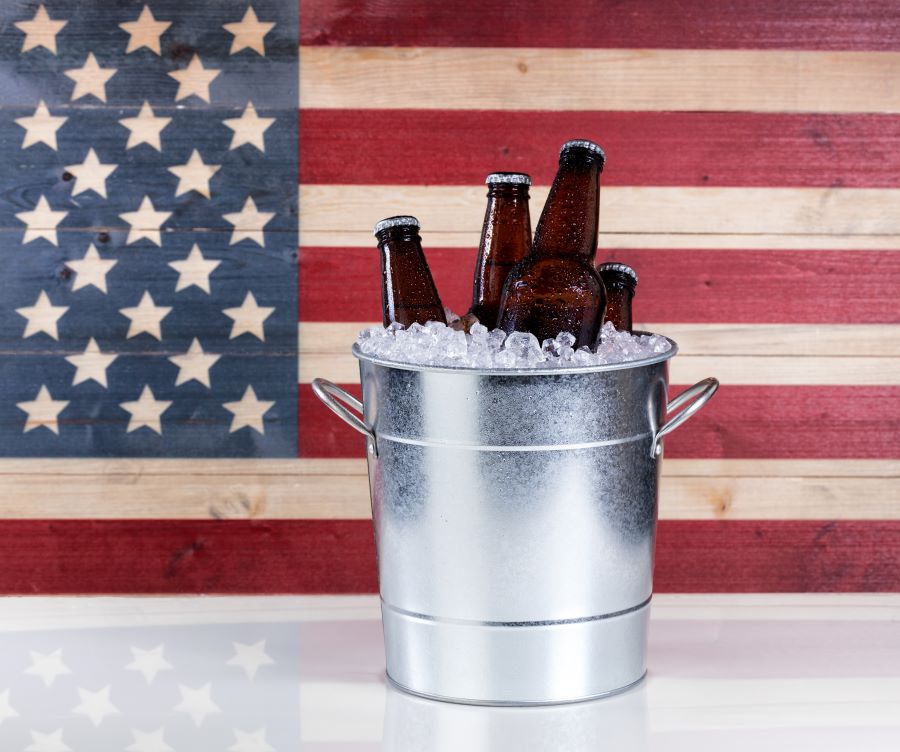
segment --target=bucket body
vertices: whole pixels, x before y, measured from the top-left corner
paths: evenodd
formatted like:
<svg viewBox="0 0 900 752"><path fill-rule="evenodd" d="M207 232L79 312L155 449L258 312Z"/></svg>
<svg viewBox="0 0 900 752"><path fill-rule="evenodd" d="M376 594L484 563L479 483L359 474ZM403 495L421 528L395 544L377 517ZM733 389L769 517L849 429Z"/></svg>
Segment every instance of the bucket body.
<svg viewBox="0 0 900 752"><path fill-rule="evenodd" d="M367 453L385 638L387 675L401 689L429 697L468 703L528 705L575 701L614 693L639 681L645 673L661 453L658 445L667 411L668 360L677 350L673 349L655 359L617 366L519 371L489 371L410 366L376 361L358 352L363 393L363 424L368 428Z"/></svg>

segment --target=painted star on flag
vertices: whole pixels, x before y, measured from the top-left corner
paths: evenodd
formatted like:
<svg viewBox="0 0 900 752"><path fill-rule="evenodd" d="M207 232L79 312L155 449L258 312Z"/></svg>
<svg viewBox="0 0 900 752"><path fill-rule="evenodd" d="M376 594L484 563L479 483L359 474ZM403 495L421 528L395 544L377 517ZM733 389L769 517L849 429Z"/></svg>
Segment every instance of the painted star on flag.
<svg viewBox="0 0 900 752"><path fill-rule="evenodd" d="M130 647L134 660L125 667L128 670L139 671L144 677L148 685L152 685L157 674L161 671L172 670L172 665L163 657L164 647L162 644L150 650L146 650L135 647Z"/></svg>
<svg viewBox="0 0 900 752"><path fill-rule="evenodd" d="M102 102L107 102L105 85L118 71L114 68L101 68L94 54L90 51L82 68L65 69L64 74L75 82L75 87L70 99L73 101L89 95L93 95Z"/></svg>
<svg viewBox="0 0 900 752"><path fill-rule="evenodd" d="M149 197L145 195L137 211L120 213L120 217L131 226L126 241L126 245L136 242L144 238L158 246L162 245L160 230L161 226L165 223L172 214L172 212L157 211L153 205Z"/></svg>
<svg viewBox="0 0 900 752"><path fill-rule="evenodd" d="M58 246L58 239L56 227L64 220L69 212L52 210L45 196L41 195L34 210L19 212L14 215L27 226L22 242L26 244L36 239L44 238L54 246Z"/></svg>
<svg viewBox="0 0 900 752"><path fill-rule="evenodd" d="M107 288L106 277L110 270L117 265L118 261L113 259L102 259L94 245L90 244L83 258L79 260L68 260L65 265L77 274L72 286L72 290L76 291L88 286L94 286L104 294L108 292Z"/></svg>
<svg viewBox="0 0 900 752"><path fill-rule="evenodd" d="M179 82L178 90L175 96L175 102L180 101L194 95L206 102L210 102L209 86L213 80L219 76L221 70L204 68L200 56L195 53L187 68L169 72L169 76Z"/></svg>
<svg viewBox="0 0 900 752"><path fill-rule="evenodd" d="M58 152L57 132L68 119L68 117L51 115L44 100L40 100L38 105L33 115L17 118L13 121L26 130L21 147L23 149L39 143L43 143Z"/></svg>
<svg viewBox="0 0 900 752"><path fill-rule="evenodd" d="M138 305L119 309L120 314L132 320L125 338L130 338L143 333L149 334L158 340L162 341L161 328L161 322L171 311L173 307L161 306L156 306L148 290L145 290Z"/></svg>
<svg viewBox="0 0 900 752"><path fill-rule="evenodd" d="M71 748L64 743L62 735L62 728L48 734L36 731L29 731L32 739L32 744L25 748L25 752L72 752Z"/></svg>
<svg viewBox="0 0 900 752"><path fill-rule="evenodd" d="M95 692L80 688L77 689L81 703L72 709L73 714L86 715L95 727L99 726L106 717L110 715L120 714L119 709L114 706L110 698L110 685Z"/></svg>
<svg viewBox="0 0 900 752"><path fill-rule="evenodd" d="M70 401L54 400L47 389L46 385L42 385L35 400L15 403L17 407L28 415L23 430L24 434L39 427L45 427L55 434L59 435L58 416L68 405Z"/></svg>
<svg viewBox="0 0 900 752"><path fill-rule="evenodd" d="M248 427L264 435L264 427L263 418L266 412L274 406L275 402L259 400L252 386L248 386L240 400L224 403L223 407L234 415L228 433L233 433L244 427ZM240 653L234 658L242 660L246 663L250 659L246 657L241 658Z"/></svg>
<svg viewBox="0 0 900 752"><path fill-rule="evenodd" d="M71 670L63 663L62 656L62 650L61 648L48 654L43 654L36 651L29 651L31 661L31 665L23 671L25 673L40 677L47 687L51 687L59 676L70 674Z"/></svg>
<svg viewBox="0 0 900 752"><path fill-rule="evenodd" d="M248 292L241 306L223 309L223 314L232 319L234 322L228 339L234 339L245 333L251 334L261 341L265 341L264 326L265 320L275 311L274 307L259 306L252 292Z"/></svg>
<svg viewBox="0 0 900 752"><path fill-rule="evenodd" d="M68 21L51 19L44 5L40 5L32 20L16 22L15 27L26 33L22 49L23 53L38 47L42 47L57 55L56 35L67 25Z"/></svg>
<svg viewBox="0 0 900 752"><path fill-rule="evenodd" d="M0 725L2 725L3 721L10 718L18 717L19 713L12 707L9 701L10 690L8 688L0 694Z"/></svg>
<svg viewBox="0 0 900 752"><path fill-rule="evenodd" d="M72 195L74 196L89 190L93 190L103 198L107 198L106 181L110 174L116 170L119 165L112 163L101 163L98 156L93 148L89 148L84 161L79 164L66 165L65 170L75 178L75 183L72 190Z"/></svg>
<svg viewBox="0 0 900 752"><path fill-rule="evenodd" d="M145 100L137 116L119 119L118 122L130 131L126 146L126 150L133 148L142 144L147 144L158 151L162 151L160 133L168 126L172 119L171 117L156 116L148 102Z"/></svg>
<svg viewBox="0 0 900 752"><path fill-rule="evenodd" d="M267 743L266 738L265 726L253 732L245 732L238 729L232 729L235 736L235 742L232 746L228 748L229 752L275 752L275 749Z"/></svg>
<svg viewBox="0 0 900 752"><path fill-rule="evenodd" d="M102 353L96 341L92 336L89 340L83 353L66 357L65 360L76 367L76 372L73 378L72 385L74 386L92 379L105 388L108 388L107 377L107 369L119 356L114 353Z"/></svg>
<svg viewBox="0 0 900 752"><path fill-rule="evenodd" d="M223 120L223 124L234 132L228 150L233 150L245 144L252 145L262 152L265 152L264 132L275 122L276 118L259 117L252 102L248 102L240 118L229 118Z"/></svg>
<svg viewBox="0 0 900 752"><path fill-rule="evenodd" d="M191 380L196 380L210 389L211 385L209 370L222 356L218 354L205 353L198 339L194 338L187 352L181 355L171 356L167 358L180 369L174 385L178 386Z"/></svg>
<svg viewBox="0 0 900 752"><path fill-rule="evenodd" d="M148 48L157 55L161 55L160 37L172 24L168 21L159 21L155 19L149 6L144 5L140 15L135 21L120 23L119 27L129 34L129 39L126 54L130 53L144 47Z"/></svg>
<svg viewBox="0 0 900 752"><path fill-rule="evenodd" d="M202 724L207 715L221 713L222 711L211 698L211 684L208 683L202 687L195 689L179 684L179 690L183 699L174 709L179 712L187 713L198 727Z"/></svg>
<svg viewBox="0 0 900 752"><path fill-rule="evenodd" d="M134 739L132 744L125 748L127 752L175 752L172 747L167 744L164 739L164 726L153 732L146 733L136 729L130 729Z"/></svg>
<svg viewBox="0 0 900 752"><path fill-rule="evenodd" d="M185 259L169 262L169 266L177 271L179 275L175 290L178 292L191 286L196 286L208 294L211 293L209 276L221 263L221 261L205 259L196 242Z"/></svg>
<svg viewBox="0 0 900 752"><path fill-rule="evenodd" d="M171 405L173 401L156 400L149 386L145 385L138 400L120 403L120 407L131 414L126 431L131 432L137 430L142 427L146 427L158 434L162 434L161 416Z"/></svg>
<svg viewBox="0 0 900 752"><path fill-rule="evenodd" d="M209 182L222 165L205 164L198 150L194 149L186 164L168 167L170 171L180 179L174 195L179 196L192 190L196 191L207 198L210 198Z"/></svg>
<svg viewBox="0 0 900 752"><path fill-rule="evenodd" d="M22 337L26 338L41 332L45 333L53 339L59 340L57 321L68 311L69 306L54 306L51 302L47 293L42 290L39 294L35 304L15 309L18 314L28 321Z"/></svg>
<svg viewBox="0 0 900 752"><path fill-rule="evenodd" d="M234 226L229 245L233 245L245 239L249 240L263 247L265 247L264 228L271 220L275 216L275 212L265 212L259 211L252 197L248 196L241 211L223 214L225 221Z"/></svg>
<svg viewBox="0 0 900 752"><path fill-rule="evenodd" d="M250 645L237 642L232 643L235 650L235 655L227 661L227 665L239 667L245 671L248 679L253 680L257 671L261 666L273 664L273 660L265 651L265 639ZM255 396L249 386L247 391ZM259 404L268 404L270 408L275 402ZM244 398L248 398L246 392Z"/></svg>
<svg viewBox="0 0 900 752"><path fill-rule="evenodd" d="M261 55L265 56L264 36L277 25L273 22L260 22L252 6L248 7L241 21L222 25L233 37L229 55L233 55L244 49L251 49Z"/></svg>

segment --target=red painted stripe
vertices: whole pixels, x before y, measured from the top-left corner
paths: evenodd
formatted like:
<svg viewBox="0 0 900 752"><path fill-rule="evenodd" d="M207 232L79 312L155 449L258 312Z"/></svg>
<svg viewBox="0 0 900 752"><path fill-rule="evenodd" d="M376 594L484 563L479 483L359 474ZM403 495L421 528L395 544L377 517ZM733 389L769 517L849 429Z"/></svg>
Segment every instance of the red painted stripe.
<svg viewBox="0 0 900 752"><path fill-rule="evenodd" d="M570 0L564 5L537 0L518 0L514 3L486 2L479 0L401 0L397 2L350 0L301 0L300 40L304 45L338 45L475 47L696 48L828 49L895 50L900 46L900 6L892 0L807 0L801 3L778 0L719 0L713 3L708 0L628 0Z"/></svg>
<svg viewBox="0 0 900 752"><path fill-rule="evenodd" d="M836 115L672 112L527 112L410 110L303 110L300 117L300 184L403 184L478 185L491 170L527 171L538 185L549 185L554 177L558 146L575 135L596 138L610 155L602 179L604 185L655 186L863 187L900 187L900 115Z"/></svg>
<svg viewBox="0 0 900 752"><path fill-rule="evenodd" d="M690 323L900 323L900 254L889 251L650 250L600 249L598 257L630 263L640 274L640 283L634 303L635 318L644 321ZM299 312L301 321L374 321L380 319L379 259L373 242L373 248L325 248L305 247L301 248ZM471 298L471 276L474 265L474 249L427 248L430 267L444 303L459 311L468 309Z"/></svg>
<svg viewBox="0 0 900 752"><path fill-rule="evenodd" d="M0 593L13 595L86 594L196 594L364 593L377 591L373 534L370 521L221 521L147 520L62 521L0 520ZM897 591L900 587L900 521L661 521L659 528L655 575L657 592L714 592Z"/></svg>
<svg viewBox="0 0 900 752"><path fill-rule="evenodd" d="M748 386L724 385L705 408L665 441L666 457L690 459L900 459L900 387L824 386ZM299 453L301 457L364 457L364 441L361 436L327 411L319 402L308 385L303 384L299 392ZM343 385L359 397L359 386ZM671 386L670 394L681 392L682 386Z"/></svg>

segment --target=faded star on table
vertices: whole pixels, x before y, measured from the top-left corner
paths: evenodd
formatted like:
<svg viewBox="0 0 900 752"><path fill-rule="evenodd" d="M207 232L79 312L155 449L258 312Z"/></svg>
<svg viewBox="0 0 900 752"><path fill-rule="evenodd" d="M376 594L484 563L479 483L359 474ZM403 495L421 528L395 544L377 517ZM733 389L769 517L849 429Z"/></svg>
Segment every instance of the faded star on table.
<svg viewBox="0 0 900 752"><path fill-rule="evenodd" d="M179 690L183 699L174 709L175 711L187 713L198 727L202 724L207 715L221 713L222 711L211 698L211 684L208 683L202 687L195 689L179 684Z"/></svg>
<svg viewBox="0 0 900 752"><path fill-rule="evenodd" d="M65 170L76 179L71 193L74 196L89 190L93 190L103 198L107 198L106 179L117 169L118 165L113 163L101 163L98 156L93 148L89 148L83 163L64 166Z"/></svg>
<svg viewBox="0 0 900 752"><path fill-rule="evenodd" d="M64 743L62 735L62 729L59 729L54 732L47 734L36 731L29 731L32 739L32 744L25 748L25 752L72 752L71 748Z"/></svg>
<svg viewBox="0 0 900 752"><path fill-rule="evenodd" d="M248 427L264 435L264 427L263 418L266 412L274 406L275 402L259 400L252 386L248 386L241 399L242 400L224 403L223 407L234 415L228 433L232 433L244 427Z"/></svg>
<svg viewBox="0 0 900 752"><path fill-rule="evenodd" d="M106 295L107 289L106 276L111 269L117 265L118 261L113 259L102 259L94 245L90 244L82 260L69 260L64 265L73 270L76 274L72 287L73 292L88 286L94 286Z"/></svg>
<svg viewBox="0 0 900 752"><path fill-rule="evenodd" d="M212 387L208 370L221 358L221 354L205 353L198 339L194 338L187 352L181 355L171 356L167 358L180 369L174 385L178 386L191 380L196 380L208 388Z"/></svg>
<svg viewBox="0 0 900 752"><path fill-rule="evenodd" d="M48 654L43 654L36 651L29 651L31 660L31 664L23 673L39 676L47 687L51 687L59 676L70 674L71 670L63 663L62 656L62 649L60 648Z"/></svg>
<svg viewBox="0 0 900 752"><path fill-rule="evenodd" d="M15 403L17 407L28 415L23 428L23 434L42 426L47 428L55 434L59 435L58 416L68 405L70 401L54 400L45 385L41 385L37 396L34 400Z"/></svg>
<svg viewBox="0 0 900 752"><path fill-rule="evenodd" d="M223 124L234 132L228 150L233 150L245 144L252 145L262 152L265 152L264 132L275 122L276 118L264 117L259 117L252 102L248 102L240 118L229 118L223 120Z"/></svg>
<svg viewBox="0 0 900 752"><path fill-rule="evenodd" d="M92 336L89 340L83 353L64 357L65 360L76 367L76 372L73 377L72 386L91 380L95 381L106 389L108 387L107 378L107 368L118 358L118 354L112 353L102 353L96 341Z"/></svg>
<svg viewBox="0 0 900 752"><path fill-rule="evenodd" d="M235 736L235 742L232 746L228 748L229 752L276 752L274 748L267 743L265 727L263 727L253 732L245 732L238 729L232 729Z"/></svg>
<svg viewBox="0 0 900 752"><path fill-rule="evenodd" d="M136 242L144 237L158 246L162 245L160 230L161 226L165 223L173 212L157 211L153 205L149 197L145 195L142 200L139 209L135 211L122 213L118 216L131 226L126 239L126 245Z"/></svg>
<svg viewBox="0 0 900 752"><path fill-rule="evenodd" d="M185 259L171 262L168 265L179 273L179 278L176 284L176 293L191 286L196 286L208 294L211 293L209 276L221 263L221 261L205 259L196 242Z"/></svg>
<svg viewBox="0 0 900 752"><path fill-rule="evenodd" d="M130 53L144 47L148 48L157 55L161 55L160 37L172 24L168 21L160 21L155 19L149 6L144 5L140 14L135 21L120 23L119 27L129 34L129 39L126 54Z"/></svg>
<svg viewBox="0 0 900 752"><path fill-rule="evenodd" d="M138 671L143 675L148 685L152 685L156 676L160 671L173 670L172 665L163 657L164 645L161 644L154 648L147 650L132 646L130 649L134 659L132 662L125 666L126 670Z"/></svg>
<svg viewBox="0 0 900 752"><path fill-rule="evenodd" d="M58 246L58 239L56 227L64 220L69 212L61 210L57 212L51 208L45 195L41 195L35 208L29 211L19 212L14 215L27 226L22 242L24 244L43 237L54 246Z"/></svg>
<svg viewBox="0 0 900 752"><path fill-rule="evenodd" d="M51 19L44 5L40 5L34 16L31 20L15 22L14 26L26 34L21 51L24 53L33 48L42 47L57 55L56 35L67 25L68 21Z"/></svg>
<svg viewBox="0 0 900 752"><path fill-rule="evenodd" d="M161 416L171 405L173 401L157 400L149 386L145 384L140 396L137 400L120 403L120 407L131 414L126 431L131 432L137 430L142 427L146 427L161 435L162 431L161 422Z"/></svg>
<svg viewBox="0 0 900 752"><path fill-rule="evenodd" d="M45 333L55 340L59 340L58 331L58 321L68 310L69 306L53 306L46 291L41 290L35 303L31 306L22 307L15 309L18 314L28 320L22 337L26 338L41 332Z"/></svg>
<svg viewBox="0 0 900 752"><path fill-rule="evenodd" d="M44 101L41 99L33 115L17 118L13 121L26 130L21 147L23 149L42 142L54 150L58 150L57 131L67 121L68 117L51 115Z"/></svg>
<svg viewBox="0 0 900 752"><path fill-rule="evenodd" d="M71 710L73 714L86 715L97 728L107 716L120 714L119 709L114 706L110 698L110 685L94 692L78 687L77 691L81 702Z"/></svg>
<svg viewBox="0 0 900 752"><path fill-rule="evenodd" d="M224 220L234 226L229 245L233 245L245 239L250 240L265 248L264 227L275 216L275 212L265 212L259 211L252 197L248 196L242 209L238 212L223 214Z"/></svg>
<svg viewBox="0 0 900 752"><path fill-rule="evenodd" d="M227 661L227 665L239 667L244 670L248 678L252 681L260 666L274 664L274 660L265 652L265 639L250 645L237 642L232 643L236 654ZM268 404L270 408L274 402L258 404ZM248 387L247 392L252 393L252 388ZM247 399L246 391L243 399Z"/></svg>
<svg viewBox="0 0 900 752"><path fill-rule="evenodd" d="M125 149L130 149L145 143L159 151L162 151L160 136L161 132L171 123L172 117L155 116L153 111L148 101L144 102L137 116L119 119L118 122L130 131L129 137Z"/></svg>
<svg viewBox="0 0 900 752"><path fill-rule="evenodd" d="M93 52L89 52L84 65L80 68L65 69L64 74L75 82L75 87L70 98L71 102L85 96L92 95L103 102L107 101L105 85L117 72L117 68L101 68Z"/></svg>
<svg viewBox="0 0 900 752"><path fill-rule="evenodd" d="M174 195L179 196L191 190L195 190L206 198L210 198L209 182L222 165L205 164L198 150L194 149L186 164L172 166L167 169L180 179Z"/></svg>
<svg viewBox="0 0 900 752"><path fill-rule="evenodd" d="M265 56L264 36L277 25L273 22L260 22L257 17L251 4L247 9L241 21L223 24L223 28L234 36L229 54L233 55L246 48L252 49L261 55Z"/></svg>
<svg viewBox="0 0 900 752"><path fill-rule="evenodd" d="M221 74L221 70L204 68L198 54L194 54L187 68L171 71L168 75L180 83L174 101L180 101L194 95L206 102L210 102L209 88L212 81Z"/></svg>
<svg viewBox="0 0 900 752"><path fill-rule="evenodd" d="M9 701L10 691L11 690L7 689L0 693L0 725L2 725L3 721L10 718L18 717L19 713L12 707Z"/></svg>
<svg viewBox="0 0 900 752"><path fill-rule="evenodd" d="M146 733L136 729L130 729L134 739L132 744L125 748L127 752L175 752L173 748L166 743L164 739L164 726L153 732Z"/></svg>
<svg viewBox="0 0 900 752"><path fill-rule="evenodd" d="M130 338L146 332L158 340L162 340L161 329L161 322L173 309L169 306L156 306L148 290L145 290L138 305L119 309L119 313L131 320L126 338Z"/></svg>
<svg viewBox="0 0 900 752"><path fill-rule="evenodd" d="M274 307L259 306L252 292L248 292L241 306L223 309L223 313L234 322L228 339L234 339L244 333L248 333L256 337L261 341L265 341L264 322L274 311Z"/></svg>

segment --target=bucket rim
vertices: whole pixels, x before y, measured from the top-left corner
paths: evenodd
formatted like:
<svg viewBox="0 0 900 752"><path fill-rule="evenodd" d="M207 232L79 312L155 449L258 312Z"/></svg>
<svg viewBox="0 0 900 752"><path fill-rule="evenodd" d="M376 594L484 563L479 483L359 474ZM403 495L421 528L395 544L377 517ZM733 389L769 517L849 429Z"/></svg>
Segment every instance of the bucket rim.
<svg viewBox="0 0 900 752"><path fill-rule="evenodd" d="M476 368L461 366L447 366L425 365L388 360L363 353L356 342L352 347L351 352L358 360L389 368L420 372L452 373L483 376L516 376L571 375L600 373L645 367L667 361L678 353L678 345L673 339L659 334L670 343L670 349L650 358L611 364L597 365L584 365L565 367L511 368ZM635 331L634 334L647 335L654 333L645 331Z"/></svg>

